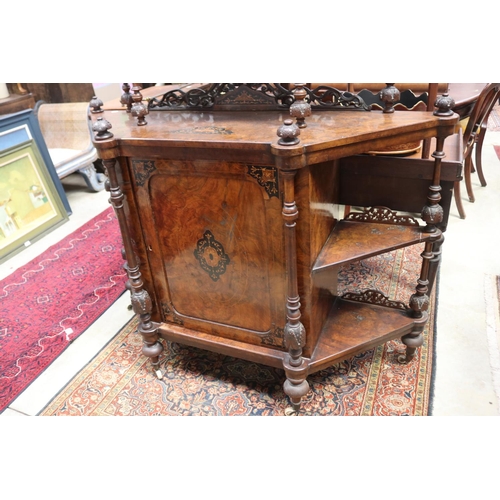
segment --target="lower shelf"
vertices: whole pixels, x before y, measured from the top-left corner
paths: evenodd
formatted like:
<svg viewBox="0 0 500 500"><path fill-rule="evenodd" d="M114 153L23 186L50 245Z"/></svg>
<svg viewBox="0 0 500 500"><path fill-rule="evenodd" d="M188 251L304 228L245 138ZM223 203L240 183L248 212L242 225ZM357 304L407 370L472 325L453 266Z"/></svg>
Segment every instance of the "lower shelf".
<svg viewBox="0 0 500 500"><path fill-rule="evenodd" d="M317 344L313 348L312 359L306 359L309 365L309 373L313 373L393 339L398 338L412 331L415 321L402 303L390 302L392 307L372 304L337 298L323 327ZM282 369L285 352L271 347L252 345L244 342L223 338L217 335L188 329L178 325L162 323L159 328L159 334L164 339L251 361ZM379 297L384 297L376 292Z"/></svg>
<svg viewBox="0 0 500 500"><path fill-rule="evenodd" d="M224 338L218 335L189 329L179 325L167 323L162 323L159 328L158 333L165 340L203 349L214 352L278 368L283 368L284 352L275 348L255 345L240 341Z"/></svg>
<svg viewBox="0 0 500 500"><path fill-rule="evenodd" d="M406 309L363 303L337 298L324 325L318 341L309 364L309 373L320 370L391 340L402 336L412 331L415 321Z"/></svg>

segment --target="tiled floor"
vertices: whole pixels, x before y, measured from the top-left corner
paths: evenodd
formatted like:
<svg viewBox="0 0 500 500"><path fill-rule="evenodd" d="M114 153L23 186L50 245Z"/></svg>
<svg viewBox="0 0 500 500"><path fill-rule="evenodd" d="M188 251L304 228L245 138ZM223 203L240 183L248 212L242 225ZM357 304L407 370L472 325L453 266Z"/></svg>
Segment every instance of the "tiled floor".
<svg viewBox="0 0 500 500"><path fill-rule="evenodd" d="M488 344L485 310L485 279L490 275L500 275L500 259L497 252L500 247L500 226L498 219L500 212L500 161L491 145L500 143L500 132L488 131L483 150L483 161L488 187L481 188L475 175L474 182L476 204L469 203L463 190L464 205L467 215L466 221L459 219L457 209L453 205L443 250L443 260L440 273L433 415L439 416L456 415L465 416L500 415L500 403L493 381ZM84 367L130 318L132 314L127 307L129 302L128 293L124 295L82 335L3 412L2 416L37 415L77 372ZM74 214L68 222L5 263L0 270L0 279L27 262L109 206L107 192L90 193L77 173L62 181Z"/></svg>

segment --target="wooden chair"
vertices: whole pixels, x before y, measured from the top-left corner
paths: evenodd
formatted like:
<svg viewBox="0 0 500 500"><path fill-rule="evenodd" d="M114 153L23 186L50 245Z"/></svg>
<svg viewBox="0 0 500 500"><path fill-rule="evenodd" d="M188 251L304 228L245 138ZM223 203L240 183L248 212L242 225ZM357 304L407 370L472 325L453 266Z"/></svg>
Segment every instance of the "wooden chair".
<svg viewBox="0 0 500 500"><path fill-rule="evenodd" d="M492 109L500 96L500 83L489 83L483 89L472 109L471 114L463 131L463 147L464 175L467 192L470 203L475 201L472 185L471 174L476 170L482 187L486 186L486 182L483 171L482 164L482 147L487 128L488 118ZM458 211L463 220L466 216L462 203L460 188L460 182L456 181L454 188L454 194ZM475 147L475 169L472 158L474 149Z"/></svg>
<svg viewBox="0 0 500 500"><path fill-rule="evenodd" d="M460 218L465 220L466 216L462 202L460 190L461 180L465 179L466 188L470 202L475 201L472 185L471 174L476 171L482 186L486 185L481 160L482 146L487 128L487 121L493 107L500 96L500 83L490 83L485 86L475 103L468 118L464 120L465 126L461 127L454 136L449 137L445 144L445 157L442 163L445 170L443 181L443 200L445 216L441 230L445 231L449 213L449 183L455 178L453 185L453 193ZM371 162L372 168L372 182L376 181L378 166L384 164L385 172L390 171L389 164L394 163L392 170L394 176L401 167L409 172L412 161L429 158L430 151L432 147L431 142L424 143L421 151L416 151L412 154L405 154L405 158L397 158L383 160L375 159ZM438 89L438 84L429 84L427 109L431 111ZM397 156L397 152L385 151L371 152L379 158L391 155ZM366 101L368 94L362 90L359 95ZM472 159L475 146L475 169ZM395 106L396 112L404 108ZM421 109L414 107L410 109Z"/></svg>
<svg viewBox="0 0 500 500"><path fill-rule="evenodd" d="M59 178L61 179L75 172L79 172L83 177L89 189L96 192L104 189L106 176L96 171L95 164L98 160L97 152L92 143L92 136L89 126L90 122L88 118L89 112L89 103L46 103L42 101L38 101L34 109L45 141Z"/></svg>

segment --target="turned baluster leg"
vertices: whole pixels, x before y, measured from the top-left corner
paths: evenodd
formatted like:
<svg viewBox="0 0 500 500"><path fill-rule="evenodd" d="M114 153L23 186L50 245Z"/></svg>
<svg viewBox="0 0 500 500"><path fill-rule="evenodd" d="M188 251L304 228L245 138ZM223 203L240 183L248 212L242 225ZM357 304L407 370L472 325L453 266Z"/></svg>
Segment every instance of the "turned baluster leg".
<svg viewBox="0 0 500 500"><path fill-rule="evenodd" d="M442 254L442 250L441 248L444 242L444 235L440 232L435 236L438 236L437 239L433 240L432 253L433 255L429 263L429 274L428 279L429 283L428 288L428 295L430 296L434 285L441 260Z"/></svg>
<svg viewBox="0 0 500 500"><path fill-rule="evenodd" d="M152 303L151 299L147 291L143 287L142 277L140 272L138 259L133 249L132 242L125 216L123 203L124 199L124 195L119 184L116 169L116 159L102 161L106 170L108 178L106 182L106 189L110 194L110 201L115 211L119 223L124 246L124 257L126 261L124 268L126 269L128 277L127 289L131 292L131 301L134 312L139 316L139 325L138 330L143 338L143 345L142 350L143 354L150 358L156 375L161 379L161 372L159 368L159 356L163 350L163 346L159 340L158 331L158 324L151 321Z"/></svg>
<svg viewBox="0 0 500 500"><path fill-rule="evenodd" d="M436 150L432 155L434 159L433 183L429 188L427 199L428 203L422 210L422 218L426 223L424 231L431 234L431 240L426 242L422 255L422 264L420 276L418 280L415 293L411 296L409 306L416 321L412 332L402 337L402 341L406 346L406 355L399 358L399 362L409 362L414 356L417 348L423 344L423 331L428 318L427 310L430 303L429 297L437 272L441 257L441 246L444 240L441 230L437 226L443 219L443 210L439 203L441 199L441 188L440 184L441 168L441 162L445 155L443 151L444 145L444 138L437 138Z"/></svg>
<svg viewBox="0 0 500 500"><path fill-rule="evenodd" d="M454 184L454 196L458 212L461 219L465 219L466 217L465 211L463 207L461 196L460 181L455 181Z"/></svg>
<svg viewBox="0 0 500 500"><path fill-rule="evenodd" d="M309 385L306 380L308 373L308 363L302 356L302 350L306 341L305 329L300 320L300 300L298 292L297 273L296 238L296 221L298 217L298 210L294 198L294 182L295 172L284 171L284 200L283 213L285 232L285 242L286 262L288 278L287 289L287 321L284 331L285 346L288 351L283 362L284 367L287 378L284 384L284 391L289 397L295 411L299 411L301 399L309 390Z"/></svg>
<svg viewBox="0 0 500 500"><path fill-rule="evenodd" d="M472 158L472 152L465 158L464 165L464 173L466 188L470 203L471 202L475 202L475 199L473 191L472 182L472 173L473 169Z"/></svg>
<svg viewBox="0 0 500 500"><path fill-rule="evenodd" d="M482 148L487 127L487 118L484 123L481 125L481 129L475 144L475 158L476 170L482 187L486 187L487 183L484 176L482 165Z"/></svg>

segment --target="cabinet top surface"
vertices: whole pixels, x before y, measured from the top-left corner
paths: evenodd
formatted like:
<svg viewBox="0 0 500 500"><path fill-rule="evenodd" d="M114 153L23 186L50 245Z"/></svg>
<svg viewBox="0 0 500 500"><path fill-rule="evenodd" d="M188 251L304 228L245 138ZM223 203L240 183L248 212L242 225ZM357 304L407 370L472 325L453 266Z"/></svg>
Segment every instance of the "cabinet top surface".
<svg viewBox="0 0 500 500"><path fill-rule="evenodd" d="M106 110L102 113L91 115L94 122L101 117L111 123L113 138L103 141L94 141L95 146L101 150L125 145L130 146L148 146L206 148L250 149L273 150L273 154L285 156L306 153L364 143L379 143L407 135L415 134L428 137L438 134L440 129L444 131L443 136L451 135L458 121L457 115L443 116L435 116L432 112L406 111L387 113L380 111L315 111L306 119L307 127L300 130L299 144L291 146L282 146L278 144L277 130L290 116L287 111L151 111L145 117L147 124L139 127L136 118L124 110Z"/></svg>

